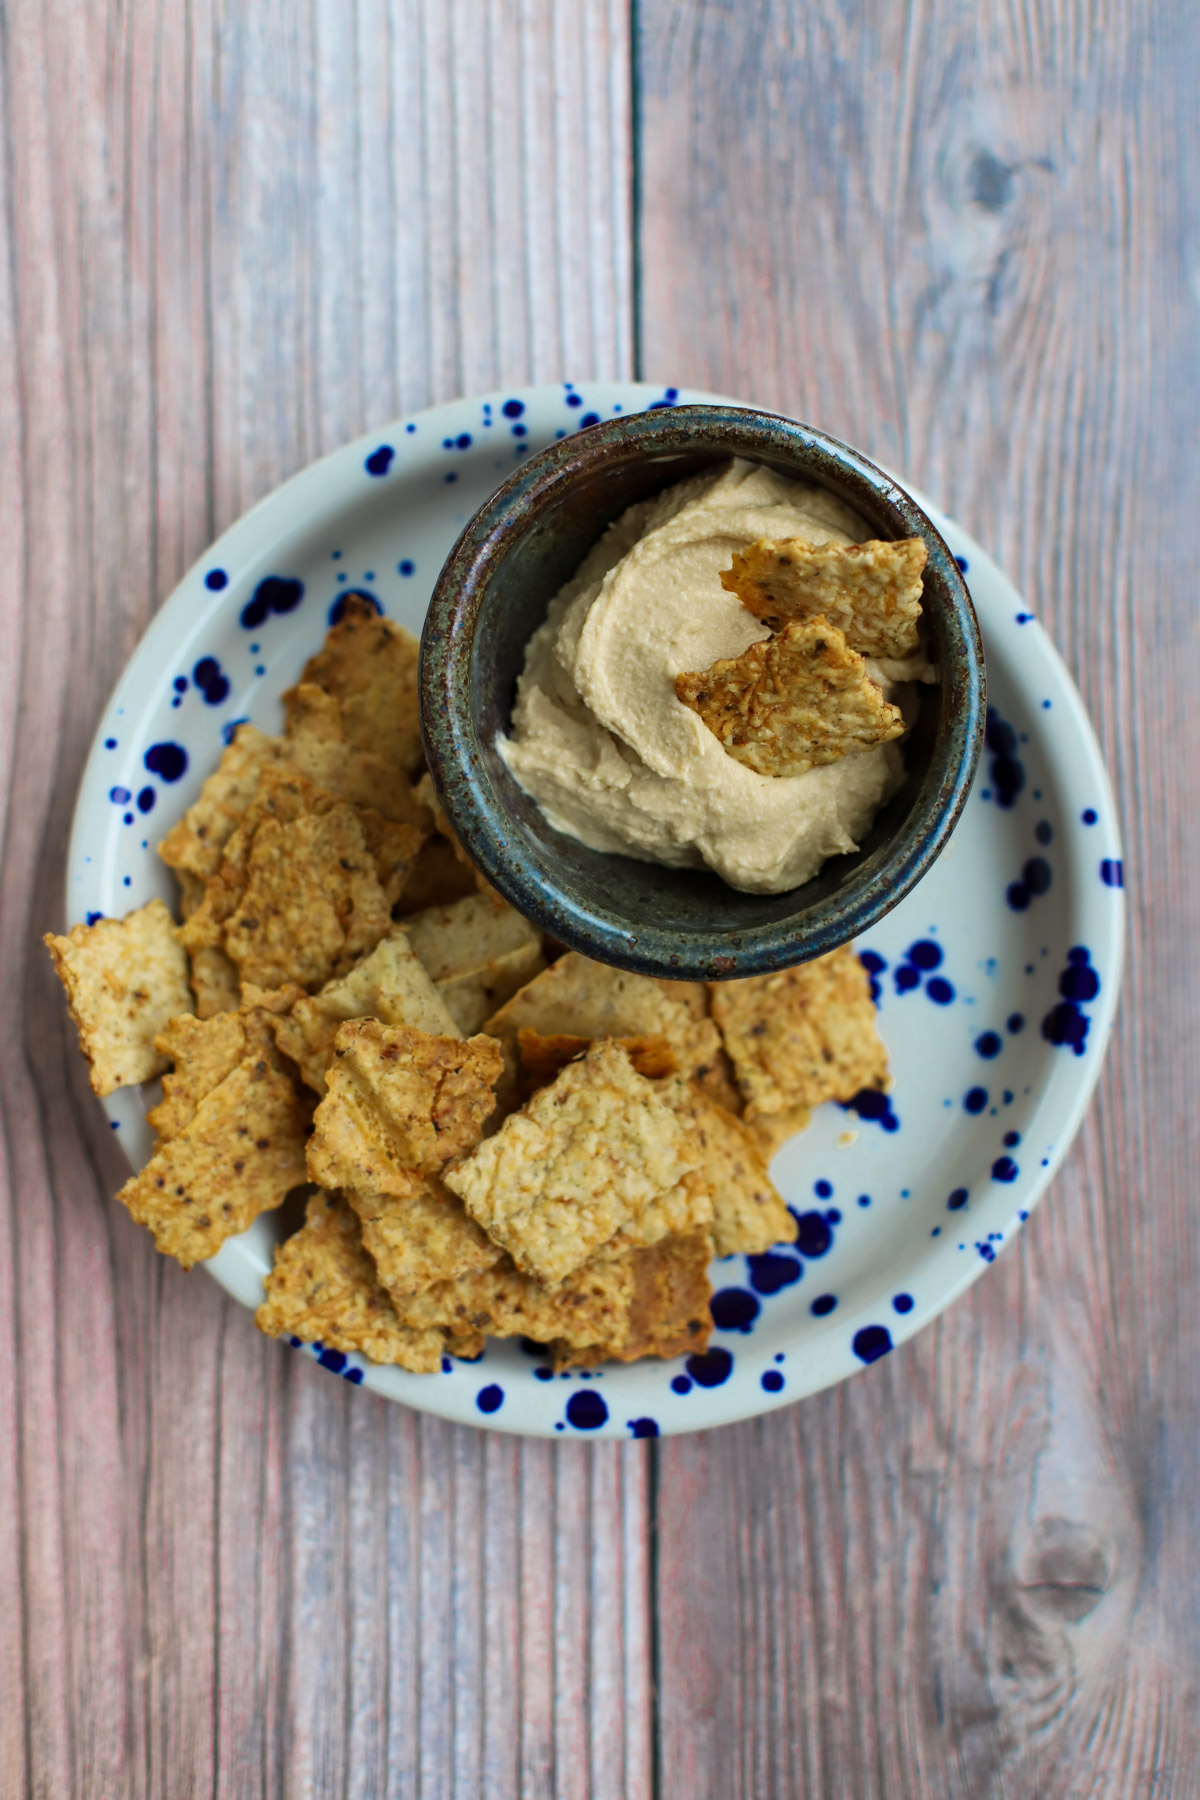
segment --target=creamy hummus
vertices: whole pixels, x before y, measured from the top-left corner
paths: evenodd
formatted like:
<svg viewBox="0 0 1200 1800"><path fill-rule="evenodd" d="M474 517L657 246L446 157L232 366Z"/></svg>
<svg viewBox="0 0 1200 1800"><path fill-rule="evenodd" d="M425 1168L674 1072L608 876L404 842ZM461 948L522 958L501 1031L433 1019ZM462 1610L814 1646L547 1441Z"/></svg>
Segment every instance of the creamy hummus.
<svg viewBox="0 0 1200 1800"><path fill-rule="evenodd" d="M594 848L675 866L709 866L737 890L781 892L809 880L829 856L855 850L879 806L899 786L904 768L898 744L890 744L788 777L765 777L732 758L698 716L675 696L674 677L741 654L770 631L719 583L735 552L762 537L848 545L872 535L864 523L827 491L786 479L762 466L737 460L632 506L609 529L551 603L546 620L529 642L511 729L498 747L517 780L538 802L549 823ZM888 698L906 708L903 684L931 676L921 654L901 662L868 662Z"/></svg>

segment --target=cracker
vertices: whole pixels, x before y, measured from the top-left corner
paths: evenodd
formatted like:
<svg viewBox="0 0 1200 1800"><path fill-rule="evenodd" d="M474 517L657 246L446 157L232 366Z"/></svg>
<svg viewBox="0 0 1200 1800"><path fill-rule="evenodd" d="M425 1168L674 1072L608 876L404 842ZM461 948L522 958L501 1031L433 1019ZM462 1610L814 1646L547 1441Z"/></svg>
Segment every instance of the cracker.
<svg viewBox="0 0 1200 1800"><path fill-rule="evenodd" d="M707 672L678 674L675 681L677 697L697 714L730 756L765 777L793 777L851 754L861 754L902 736L905 728L900 709L884 699L881 687L869 677L865 660L823 616L787 624L778 635L750 646L740 657L716 662Z"/></svg>
<svg viewBox="0 0 1200 1800"><path fill-rule="evenodd" d="M665 1239L661 1244L634 1253L629 1259L634 1288L624 1317L613 1322L616 1328L587 1344L573 1343L562 1335L548 1346L555 1367L594 1366L608 1360L630 1362L649 1355L666 1358L701 1352L706 1347L712 1328L710 1304L712 1290L707 1271L713 1248L706 1232L698 1231Z"/></svg>
<svg viewBox="0 0 1200 1800"><path fill-rule="evenodd" d="M191 952L207 947L221 947L237 966L241 981L272 989L292 980L309 989L345 972L391 928L390 908L421 843L420 827L390 823L368 809L354 808L291 770L275 768L262 774L259 794L228 843L219 873L210 879L204 904L180 928L179 937Z"/></svg>
<svg viewBox="0 0 1200 1800"><path fill-rule="evenodd" d="M449 1158L475 1146L494 1105L493 1087L503 1067L499 1046L485 1036L464 1039L430 1035L408 1027L389 1027L369 1019L342 1024L335 1040L335 1059L327 1074L327 1093L316 1112L309 1152L310 1177L321 1185L404 1196L413 1190L415 1173L437 1173Z"/></svg>
<svg viewBox="0 0 1200 1800"><path fill-rule="evenodd" d="M755 1114L746 1118L744 1122L751 1133L761 1157L768 1163L782 1147L811 1124L812 1108L802 1105L767 1114Z"/></svg>
<svg viewBox="0 0 1200 1800"><path fill-rule="evenodd" d="M426 968L460 1029L467 1033L479 1030L487 1018L544 967L539 931L502 899L476 893L452 903L407 916L403 923L413 949Z"/></svg>
<svg viewBox="0 0 1200 1800"><path fill-rule="evenodd" d="M286 758L286 748L280 740L268 736L252 725L242 724L223 753L217 768L204 784L199 797L158 846L161 859L178 872L189 873L205 880L218 873L224 848L257 793L264 770Z"/></svg>
<svg viewBox="0 0 1200 1800"><path fill-rule="evenodd" d="M336 698L347 742L410 773L418 767L422 755L417 700L418 640L403 628L381 616L369 602L348 594L343 601L343 617L329 632L323 648L306 663L298 685L282 697L289 724L298 705L298 688L313 683Z"/></svg>
<svg viewBox="0 0 1200 1800"><path fill-rule="evenodd" d="M710 1226L714 1215L713 1192L709 1170L694 1167L687 1172L679 1183L650 1200L596 1253L597 1260L654 1244L667 1237Z"/></svg>
<svg viewBox="0 0 1200 1800"><path fill-rule="evenodd" d="M326 1071L334 1053L334 1041L342 1022L371 1017L386 1025L408 1025L432 1035L457 1037L460 1031L403 932L395 929L344 976L328 983L313 996L302 995L275 1029L278 1046L297 1064L306 1083L319 1094L325 1093Z"/></svg>
<svg viewBox="0 0 1200 1800"><path fill-rule="evenodd" d="M427 771L417 784L415 791L420 802L429 809L434 819L435 830L450 847L455 858L463 868L470 871L476 890L492 899L497 907L506 904L497 891L474 865L455 833L438 799L431 775Z"/></svg>
<svg viewBox="0 0 1200 1800"><path fill-rule="evenodd" d="M422 846L402 893L396 912L401 917L438 905L445 905L479 891L473 868L458 856L447 838L436 831Z"/></svg>
<svg viewBox="0 0 1200 1800"><path fill-rule="evenodd" d="M821 614L844 633L848 642L865 655L899 659L912 655L919 647L918 622L921 614L922 578L927 558L926 544L919 537L894 542L870 541L856 545L810 544L803 540L761 541L734 555L731 569L721 574L722 587L736 594L753 614L778 631L786 622Z"/></svg>
<svg viewBox="0 0 1200 1800"><path fill-rule="evenodd" d="M261 1212L279 1206L289 1190L305 1183L305 1147L310 1111L270 1052L246 1057L200 1101L185 1127L157 1150L140 1173L130 1179L117 1196L137 1221L152 1229L158 1250L177 1259L185 1269L213 1255L226 1239L245 1230Z"/></svg>
<svg viewBox="0 0 1200 1800"><path fill-rule="evenodd" d="M162 1077L163 1099L146 1116L161 1144L179 1135L191 1123L200 1104L242 1061L269 1049L270 1038L260 1013L231 1011L206 1020L185 1015L172 1019L155 1040L157 1050L172 1065Z"/></svg>
<svg viewBox="0 0 1200 1800"><path fill-rule="evenodd" d="M518 1053L527 1088L530 1093L554 1080L560 1069L586 1051L590 1039L569 1034L543 1035L522 1027L518 1033ZM676 1073L677 1061L674 1049L665 1037L655 1033L613 1040L624 1049L637 1073L649 1079L659 1079Z"/></svg>
<svg viewBox="0 0 1200 1800"><path fill-rule="evenodd" d="M236 966L221 948L215 945L202 945L188 953L189 981L195 1000L195 1010L198 1018L207 1019L228 1011L236 1011L241 1003L241 985Z"/></svg>
<svg viewBox="0 0 1200 1800"><path fill-rule="evenodd" d="M490 1036L517 1039L522 1027L544 1036L636 1038L646 1036L663 1036L673 1049L679 1071L704 1081L718 1071L722 1054L719 1034L710 1018L695 1016L689 1006L681 1004L652 979L595 962L575 952L568 952L517 992L484 1026Z"/></svg>
<svg viewBox="0 0 1200 1800"><path fill-rule="evenodd" d="M436 1282L452 1281L495 1264L502 1253L467 1215L460 1199L448 1190L437 1176L414 1177L408 1194L382 1194L350 1189L345 1194L361 1221L363 1242L374 1261L380 1282L394 1299L416 1293Z"/></svg>
<svg viewBox="0 0 1200 1800"><path fill-rule="evenodd" d="M400 1366L414 1373L440 1372L446 1340L439 1330L413 1330L401 1325L362 1242L358 1219L344 1200L319 1192L308 1200L304 1227L276 1248L273 1271L265 1279L266 1296L254 1317L264 1334L318 1343L343 1352L360 1353L375 1363Z"/></svg>
<svg viewBox="0 0 1200 1800"><path fill-rule="evenodd" d="M700 1154L700 1166L711 1195L711 1233L716 1256L762 1253L776 1243L795 1240L796 1221L771 1181L754 1132L694 1084L678 1081L664 1084L663 1097L681 1119Z"/></svg>
<svg viewBox="0 0 1200 1800"><path fill-rule="evenodd" d="M389 821L419 825L426 834L432 830L432 817L417 798L406 771L383 756L350 743L344 732L341 707L334 696L312 682L302 682L288 694L286 748L292 764L318 785L356 805L373 809Z"/></svg>
<svg viewBox="0 0 1200 1800"><path fill-rule="evenodd" d="M552 1291L519 1270L507 1255L491 1268L454 1281L440 1283L411 1298L397 1301L398 1315L413 1327L438 1325L447 1330L472 1330L499 1337L519 1336L543 1343L558 1338L574 1343L591 1341L618 1329L632 1302L634 1287L632 1259L587 1264Z"/></svg>
<svg viewBox="0 0 1200 1800"><path fill-rule="evenodd" d="M636 1074L625 1051L608 1038L591 1044L583 1060L566 1065L551 1086L539 1090L521 1112L509 1115L496 1133L445 1174L446 1183L464 1199L468 1211L522 1270L549 1285L558 1284L656 1197L680 1182L695 1160L677 1119L645 1078Z"/></svg>
<svg viewBox="0 0 1200 1800"><path fill-rule="evenodd" d="M156 899L119 919L102 918L90 925L76 925L67 936L46 933L44 939L66 993L71 1016L78 1031L80 1047L89 1063L92 1089L103 1097L120 1087L145 1081L160 1073L166 1065L153 1040L174 1016L192 1010L185 953L177 942L170 913L163 901Z"/></svg>
<svg viewBox="0 0 1200 1800"><path fill-rule="evenodd" d="M829 1099L848 1100L864 1088L881 1088L887 1080L888 1055L877 1033L867 973L850 945L780 973L711 984L711 1004L746 1103L747 1125L762 1117L813 1107Z"/></svg>

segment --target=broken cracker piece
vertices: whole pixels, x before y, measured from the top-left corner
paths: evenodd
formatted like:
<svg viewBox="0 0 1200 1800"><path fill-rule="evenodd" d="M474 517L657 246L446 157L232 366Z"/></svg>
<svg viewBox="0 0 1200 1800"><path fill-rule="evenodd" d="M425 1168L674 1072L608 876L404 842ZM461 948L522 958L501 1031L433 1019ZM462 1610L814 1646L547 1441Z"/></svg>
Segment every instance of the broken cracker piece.
<svg viewBox="0 0 1200 1800"><path fill-rule="evenodd" d="M228 1011L236 1011L241 1003L241 985L236 966L221 948L215 945L201 945L188 953L189 981L195 1000L196 1017L208 1019Z"/></svg>
<svg viewBox="0 0 1200 1800"><path fill-rule="evenodd" d="M877 1031L867 972L849 944L825 956L778 973L711 984L711 1004L746 1104L746 1124L789 1111L813 1107L829 1099L848 1101L865 1088L882 1088L887 1080L888 1055Z"/></svg>
<svg viewBox="0 0 1200 1800"><path fill-rule="evenodd" d="M246 1057L200 1101L185 1127L157 1150L143 1169L126 1183L117 1196L137 1221L152 1230L158 1250L175 1258L185 1269L213 1255L226 1239L245 1230L261 1212L279 1206L290 1189L305 1184L305 1144L311 1111L270 1052Z"/></svg>
<svg viewBox="0 0 1200 1800"><path fill-rule="evenodd" d="M522 1027L518 1032L518 1054L529 1093L552 1081L561 1068L583 1054L592 1040L586 1037L564 1034L544 1035ZM637 1073L652 1080L675 1074L677 1067L676 1053L669 1041L659 1033L614 1039L624 1049Z"/></svg>
<svg viewBox="0 0 1200 1800"><path fill-rule="evenodd" d="M683 1122L700 1154L700 1166L711 1193L711 1232L716 1256L738 1253L760 1254L776 1243L794 1241L797 1222L772 1183L753 1131L695 1084L677 1081L664 1084L663 1097Z"/></svg>
<svg viewBox="0 0 1200 1800"><path fill-rule="evenodd" d="M309 1152L310 1177L321 1185L404 1196L413 1191L416 1175L438 1172L449 1158L476 1146L494 1105L493 1087L503 1067L499 1045L480 1035L467 1040L428 1034L409 1027L390 1027L368 1018L341 1025L335 1040L335 1058L327 1074L327 1093L317 1109Z"/></svg>
<svg viewBox="0 0 1200 1800"><path fill-rule="evenodd" d="M811 1124L812 1108L802 1105L783 1109L779 1112L758 1114L746 1118L745 1122L764 1161L768 1163L783 1146Z"/></svg>
<svg viewBox="0 0 1200 1800"><path fill-rule="evenodd" d="M334 1042L342 1022L370 1017L386 1025L408 1025L431 1035L453 1037L461 1033L403 931L395 928L344 976L329 982L313 996L301 995L276 1028L276 1041L282 1051L296 1062L306 1083L320 1095L326 1091L326 1072L334 1053Z"/></svg>
<svg viewBox="0 0 1200 1800"><path fill-rule="evenodd" d="M697 714L730 756L765 777L790 777L877 747L903 735L905 728L900 709L884 699L881 687L868 676L864 659L823 616L787 624L778 635L754 644L737 658L718 661L708 671L682 673L675 678L676 696Z"/></svg>
<svg viewBox="0 0 1200 1800"><path fill-rule="evenodd" d="M119 919L102 918L89 925L76 925L67 936L48 933L44 938L65 991L81 1048L90 1065L92 1091L103 1097L123 1086L141 1083L160 1073L167 1064L153 1041L173 1017L191 1011L186 955L176 940L171 912L157 899Z"/></svg>
<svg viewBox="0 0 1200 1800"><path fill-rule="evenodd" d="M162 1077L163 1099L147 1115L147 1121L156 1132L160 1145L179 1135L194 1118L200 1104L242 1061L270 1049L270 1036L262 1014L256 1011L230 1011L204 1021L186 1014L171 1020L155 1040L156 1049L172 1065Z"/></svg>
<svg viewBox="0 0 1200 1800"><path fill-rule="evenodd" d="M557 1285L651 1201L679 1183L696 1159L676 1118L649 1082L635 1072L625 1051L609 1038L592 1043L583 1059L565 1066L550 1086L540 1089L520 1112L508 1115L496 1133L445 1174L447 1185L464 1199L467 1210L523 1271L549 1285Z"/></svg>
<svg viewBox="0 0 1200 1800"><path fill-rule="evenodd" d="M710 1305L712 1290L707 1272L713 1249L706 1231L697 1231L665 1239L661 1244L635 1252L628 1260L633 1277L633 1292L624 1318L616 1320L616 1329L583 1346L561 1337L548 1346L555 1368L574 1366L592 1367L609 1360L628 1362L650 1355L665 1358L704 1351L712 1329Z"/></svg>
<svg viewBox="0 0 1200 1800"><path fill-rule="evenodd" d="M467 1215L461 1200L436 1176L414 1177L408 1194L384 1194L348 1189L345 1196L360 1218L364 1246L373 1258L380 1282L394 1300L417 1293L435 1283L450 1281L493 1266L503 1253Z"/></svg>
<svg viewBox="0 0 1200 1800"><path fill-rule="evenodd" d="M477 894L406 917L402 922L414 952L428 971L461 1031L478 1031L490 1015L544 967L539 931L503 899Z"/></svg>
<svg viewBox="0 0 1200 1800"><path fill-rule="evenodd" d="M276 1248L273 1269L265 1280L265 1299L254 1314L257 1326L267 1335L320 1343L341 1352L360 1353L375 1363L400 1366L414 1373L440 1372L445 1339L437 1329L413 1330L401 1325L363 1245L357 1216L342 1198L318 1192L308 1200L304 1226Z"/></svg>
<svg viewBox="0 0 1200 1800"><path fill-rule="evenodd" d="M257 794L264 770L286 759L286 746L248 723L239 726L213 774L205 781L199 797L158 846L160 856L173 870L206 880L218 872L224 848ZM195 910L195 905L185 907L184 916Z"/></svg>
<svg viewBox="0 0 1200 1800"><path fill-rule="evenodd" d="M455 1331L472 1330L499 1337L521 1336L540 1343L559 1338L572 1342L590 1342L617 1329L627 1316L634 1289L632 1258L588 1263L552 1291L518 1269L507 1254L487 1270L437 1284L412 1297L397 1302L398 1315L413 1327L435 1325Z"/></svg>
<svg viewBox="0 0 1200 1800"><path fill-rule="evenodd" d="M410 773L418 767L422 755L417 700L418 639L380 614L370 602L352 593L342 599L342 618L330 629L323 648L306 663L298 685L282 696L290 727L300 688L309 683L324 689L338 701L344 736L349 743Z"/></svg>
<svg viewBox="0 0 1200 1800"><path fill-rule="evenodd" d="M721 575L722 587L737 594L747 609L777 632L788 621L823 615L864 655L898 659L912 655L919 647L918 625L927 552L923 539L913 538L892 542L870 541L854 545L812 544L800 539L756 542L733 556L732 567Z"/></svg>
<svg viewBox="0 0 1200 1800"><path fill-rule="evenodd" d="M507 904L470 859L453 829L438 799L431 775L427 771L417 783L415 791L419 800L433 814L435 830L450 847L454 856L463 868L470 871L477 891L488 896L497 907Z"/></svg>
<svg viewBox="0 0 1200 1800"><path fill-rule="evenodd" d="M445 905L480 891L472 866L460 858L447 838L436 830L422 846L396 909L397 917L403 917L436 906Z"/></svg>
<svg viewBox="0 0 1200 1800"><path fill-rule="evenodd" d="M696 1016L652 979L595 962L576 952L568 952L523 987L484 1025L493 1037L517 1039L522 1027L543 1036L636 1038L650 1035L661 1036L671 1045L680 1072L706 1082L721 1075L721 1038L711 1018Z"/></svg>
<svg viewBox="0 0 1200 1800"><path fill-rule="evenodd" d="M416 796L406 770L385 757L351 743L344 732L340 702L316 683L302 682L287 695L287 752L291 761L313 782L358 806L370 808L392 822L418 825L426 834L433 829L432 817Z"/></svg>

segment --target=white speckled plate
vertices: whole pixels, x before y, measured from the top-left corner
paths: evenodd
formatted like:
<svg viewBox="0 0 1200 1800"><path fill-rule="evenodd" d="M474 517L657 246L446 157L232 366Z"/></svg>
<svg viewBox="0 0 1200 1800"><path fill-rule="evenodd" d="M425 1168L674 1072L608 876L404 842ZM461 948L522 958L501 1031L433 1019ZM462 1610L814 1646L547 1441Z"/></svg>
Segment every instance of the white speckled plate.
<svg viewBox="0 0 1200 1800"><path fill-rule="evenodd" d="M1079 697L1055 651L1001 572L956 525L933 514L964 569L985 636L991 713L985 761L953 841L931 873L860 947L875 977L896 1084L880 1117L828 1105L776 1158L772 1173L800 1220L799 1244L759 1258L730 1257L714 1267L716 1331L704 1356L557 1376L515 1343L491 1343L482 1359L423 1377L304 1347L339 1376L451 1419L536 1435L650 1435L716 1426L786 1404L850 1375L926 1324L986 1268L1029 1215L1076 1133L1102 1060L1117 996L1122 948L1121 854L1106 771ZM175 895L153 847L193 799L237 720L279 729L279 697L319 643L341 593L366 589L388 614L418 632L438 570L466 519L522 455L604 416L711 396L625 383L508 391L436 408L353 443L297 476L231 528L174 591L136 651L101 723L81 786L69 856L67 908L71 923ZM244 1305L257 1305L279 1224L267 1214L207 1266ZM135 1168L149 1155L145 1093L118 1093L105 1107Z"/></svg>

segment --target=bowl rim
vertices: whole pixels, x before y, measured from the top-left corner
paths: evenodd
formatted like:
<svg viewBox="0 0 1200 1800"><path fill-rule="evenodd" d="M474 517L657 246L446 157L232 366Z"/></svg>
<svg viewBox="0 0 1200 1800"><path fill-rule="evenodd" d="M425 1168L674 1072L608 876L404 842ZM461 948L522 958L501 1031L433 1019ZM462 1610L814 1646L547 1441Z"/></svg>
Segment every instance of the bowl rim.
<svg viewBox="0 0 1200 1800"><path fill-rule="evenodd" d="M978 624L962 572L932 519L896 479L850 446L814 427L775 412L725 402L666 405L609 419L551 444L522 462L468 520L437 578L422 634L418 678L421 726L426 759L440 803L468 855L503 897L557 940L598 961L651 976L679 979L725 979L779 971L831 951L866 931L908 894L944 850L961 814L982 752L986 714L986 674ZM488 592L488 576L514 542L529 530L552 498L580 475L645 454L687 454L692 450L764 461L801 454L811 477L861 511L866 501L895 527L895 537L921 535L950 604L944 609L956 653L941 664L942 701L929 763L912 803L891 839L841 886L816 904L815 917L781 920L724 934L724 949L713 952L713 932L630 920L623 925L564 891L552 867L515 833L487 767L470 700L473 638Z"/></svg>

